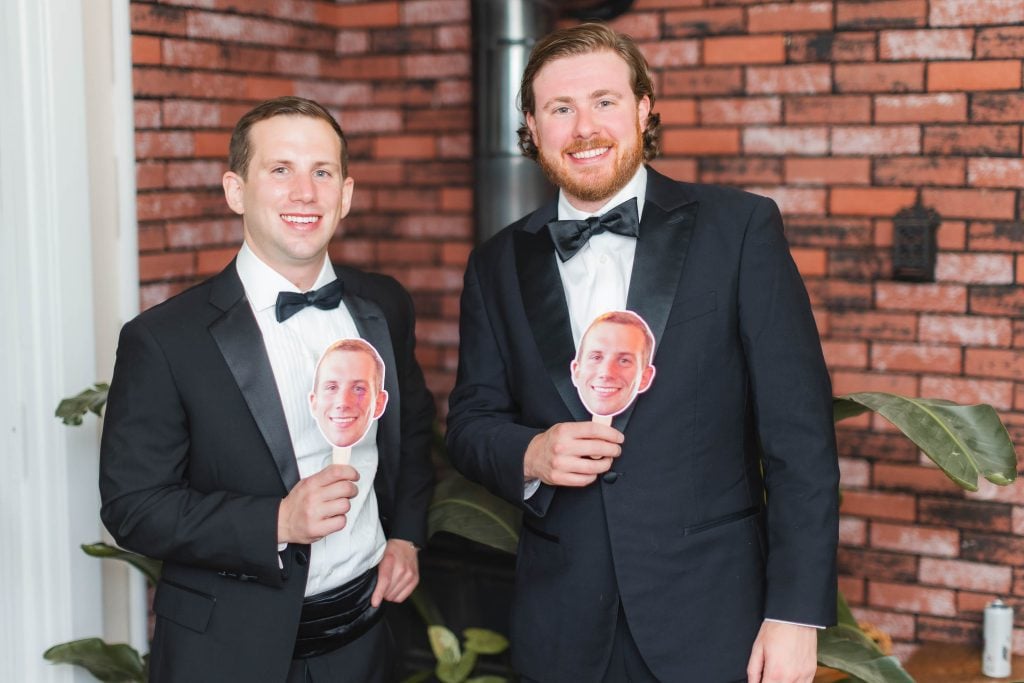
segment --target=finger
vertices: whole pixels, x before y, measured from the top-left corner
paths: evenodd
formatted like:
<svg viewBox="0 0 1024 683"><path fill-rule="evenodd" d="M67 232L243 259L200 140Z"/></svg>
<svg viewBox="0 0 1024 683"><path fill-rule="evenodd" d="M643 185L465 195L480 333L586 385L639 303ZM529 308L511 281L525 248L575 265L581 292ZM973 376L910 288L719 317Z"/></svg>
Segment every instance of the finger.
<svg viewBox="0 0 1024 683"><path fill-rule="evenodd" d="M597 479L596 475L590 475L561 472L556 472L552 477L551 484L558 486L581 487L589 485Z"/></svg>
<svg viewBox="0 0 1024 683"><path fill-rule="evenodd" d="M622 432L610 426L591 421L579 421L581 422L563 423L560 425L559 436L565 436L570 438L603 440L612 443L621 444L624 440L624 436Z"/></svg>
<svg viewBox="0 0 1024 683"><path fill-rule="evenodd" d="M375 608L380 606L390 585L390 579L383 570L379 570L377 583L371 598L371 606Z"/></svg>
<svg viewBox="0 0 1024 683"><path fill-rule="evenodd" d="M414 577L403 583L399 590L392 590L390 595L386 599L392 602L400 603L405 601L415 589L418 584L418 577Z"/></svg>
<svg viewBox="0 0 1024 683"><path fill-rule="evenodd" d="M556 470L567 474L596 475L602 474L608 471L614 463L614 459L605 457L597 458L587 455L582 456L577 456L560 458L553 464Z"/></svg>
<svg viewBox="0 0 1024 683"><path fill-rule="evenodd" d="M321 485L327 485L341 481L359 481L359 471L350 465L331 464L319 472L308 478L314 480Z"/></svg>

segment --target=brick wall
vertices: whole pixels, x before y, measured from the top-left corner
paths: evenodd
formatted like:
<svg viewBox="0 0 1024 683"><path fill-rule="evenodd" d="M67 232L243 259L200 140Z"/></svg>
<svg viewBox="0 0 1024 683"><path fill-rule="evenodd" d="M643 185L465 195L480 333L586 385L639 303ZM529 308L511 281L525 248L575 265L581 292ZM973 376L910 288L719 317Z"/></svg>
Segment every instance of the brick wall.
<svg viewBox="0 0 1024 683"><path fill-rule="evenodd" d="M869 389L994 404L1019 447L1024 444L1024 168L1022 157L1024 5L1020 0L905 0L760 2L748 0L640 0L614 25L637 38L654 67L665 133L659 169L680 179L737 185L769 195L782 205L793 252L810 290L837 394ZM149 306L222 267L238 247L240 223L223 205L219 184L230 127L242 112L261 98L293 92L328 103L351 137L356 206L331 250L337 259L395 275L414 293L419 313L420 358L441 404L453 382L461 273L472 239L470 0L413 0L377 2L260 1L241 14L232 0L133 2L142 305ZM840 584L858 614L890 631L903 655L919 640L980 642L980 608L995 595L1009 597L1024 624L1024 488L985 486L976 494L961 493L885 423L863 415L839 431L844 495ZM889 280L893 215L919 201L942 215L936 283L911 284ZM1024 628L1017 628L1015 647L1024 652Z"/></svg>

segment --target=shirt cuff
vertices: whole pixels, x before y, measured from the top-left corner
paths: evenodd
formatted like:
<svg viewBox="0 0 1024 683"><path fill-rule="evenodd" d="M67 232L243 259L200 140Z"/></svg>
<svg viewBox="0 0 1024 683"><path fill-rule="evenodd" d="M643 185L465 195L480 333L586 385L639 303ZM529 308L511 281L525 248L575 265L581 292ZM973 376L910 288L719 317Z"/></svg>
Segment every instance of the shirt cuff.
<svg viewBox="0 0 1024 683"><path fill-rule="evenodd" d="M777 619L769 618L765 617L764 622L771 622L794 625L801 626L818 629L819 630L823 630L827 627L823 626L814 624L808 624Z"/></svg>
<svg viewBox="0 0 1024 683"><path fill-rule="evenodd" d="M540 486L541 482L539 479L527 479L524 484L523 501L528 500L536 493Z"/></svg>

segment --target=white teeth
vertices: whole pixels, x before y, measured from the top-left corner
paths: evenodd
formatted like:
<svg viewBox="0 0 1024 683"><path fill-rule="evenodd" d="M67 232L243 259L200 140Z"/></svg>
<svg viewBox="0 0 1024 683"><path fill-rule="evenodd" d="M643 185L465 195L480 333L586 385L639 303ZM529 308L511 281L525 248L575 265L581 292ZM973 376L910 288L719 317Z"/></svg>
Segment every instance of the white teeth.
<svg viewBox="0 0 1024 683"><path fill-rule="evenodd" d="M294 223L306 224L315 222L319 218L316 216L300 216L282 215L283 219L289 222Z"/></svg>
<svg viewBox="0 0 1024 683"><path fill-rule="evenodd" d="M571 154L572 158L581 159L586 159L595 157L605 153L608 149L607 147L595 148L581 152Z"/></svg>

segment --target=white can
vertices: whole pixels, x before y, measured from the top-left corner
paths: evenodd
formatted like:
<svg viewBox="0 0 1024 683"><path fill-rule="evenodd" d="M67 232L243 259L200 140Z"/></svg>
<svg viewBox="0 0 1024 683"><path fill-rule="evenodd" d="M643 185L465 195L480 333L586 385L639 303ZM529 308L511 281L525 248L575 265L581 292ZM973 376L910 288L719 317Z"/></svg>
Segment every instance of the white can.
<svg viewBox="0 0 1024 683"><path fill-rule="evenodd" d="M982 661L982 673L987 676L997 678L1009 677L1011 673L1012 639L1013 627L1013 608L997 599L987 605L984 611L983 630L984 647Z"/></svg>

